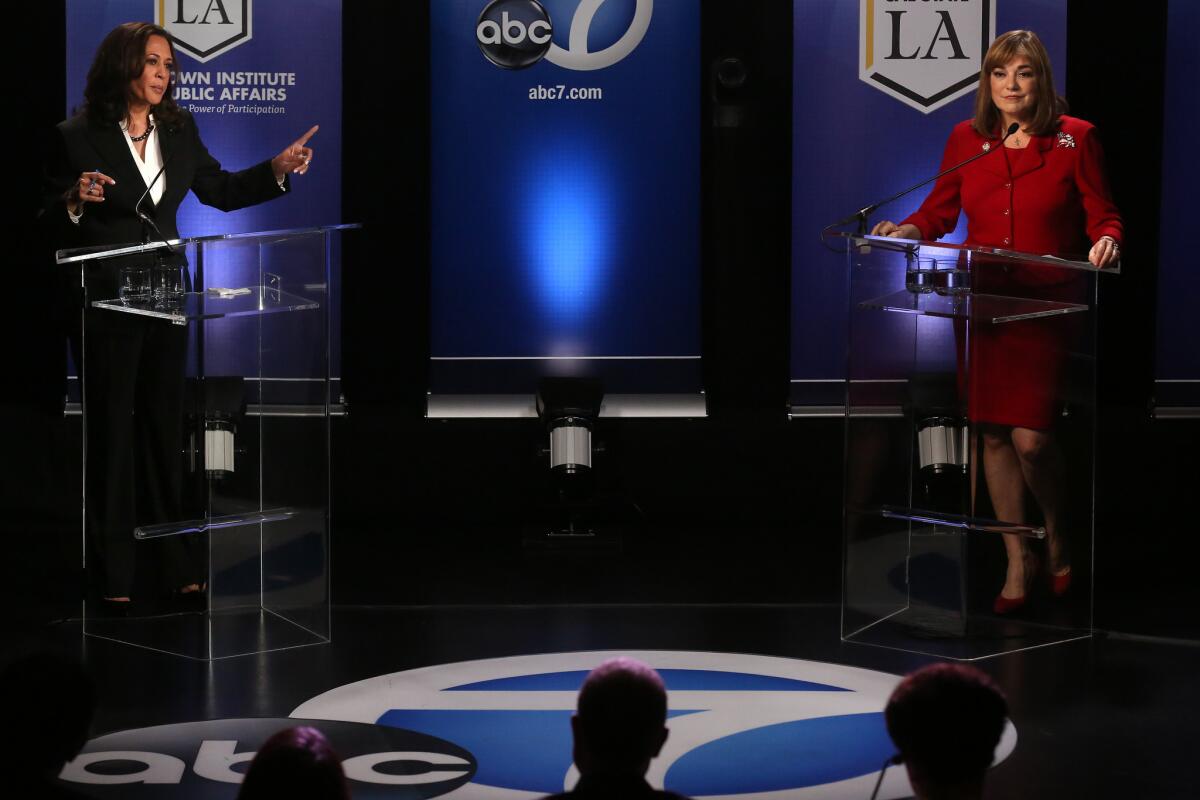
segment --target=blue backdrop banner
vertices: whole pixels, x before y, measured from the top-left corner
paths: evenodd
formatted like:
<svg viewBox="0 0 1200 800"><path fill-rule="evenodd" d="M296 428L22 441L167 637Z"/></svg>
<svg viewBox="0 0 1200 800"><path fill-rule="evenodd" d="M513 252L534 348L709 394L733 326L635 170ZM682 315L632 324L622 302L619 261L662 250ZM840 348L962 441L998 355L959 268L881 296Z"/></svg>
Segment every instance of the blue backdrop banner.
<svg viewBox="0 0 1200 800"><path fill-rule="evenodd" d="M1200 116L1196 95L1200 79L1200 54L1191 35L1200 27L1200 5L1192 0L1170 0L1168 8L1163 165L1163 178L1158 288L1156 405L1200 407L1200 349L1197 345L1196 315L1200 304L1200 272L1194 266L1193 194L1200 183L1200 166L1192 150L1192 141Z"/></svg>
<svg viewBox="0 0 1200 800"><path fill-rule="evenodd" d="M566 374L600 376L609 392L698 391L700 387L699 152L699 3L688 0L494 0L431 0L432 390L447 393L533 392L539 375Z"/></svg>
<svg viewBox="0 0 1200 800"><path fill-rule="evenodd" d="M946 139L955 124L973 115L974 94L983 55L996 34L1019 28L1034 29L1045 43L1056 71L1056 89L1065 93L1066 4L1039 0L976 0L960 3L905 3L876 0L794 1L794 131L793 172L793 246L791 388L792 406L834 406L844 401L847 282L845 257L833 254L820 243L818 234L825 225L938 172ZM924 189L877 211L871 222L902 219L918 207L928 190ZM962 219L957 230L944 240L960 242L966 235Z"/></svg>

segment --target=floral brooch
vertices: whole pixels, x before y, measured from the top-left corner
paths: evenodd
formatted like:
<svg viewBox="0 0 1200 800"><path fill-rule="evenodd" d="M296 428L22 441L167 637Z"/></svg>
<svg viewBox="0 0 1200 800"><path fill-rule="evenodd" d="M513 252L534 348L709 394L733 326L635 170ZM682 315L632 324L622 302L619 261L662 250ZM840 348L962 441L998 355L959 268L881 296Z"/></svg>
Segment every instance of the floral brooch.
<svg viewBox="0 0 1200 800"><path fill-rule="evenodd" d="M1057 135L1057 147L1063 147L1076 148L1076 143L1074 137L1068 133L1060 131Z"/></svg>

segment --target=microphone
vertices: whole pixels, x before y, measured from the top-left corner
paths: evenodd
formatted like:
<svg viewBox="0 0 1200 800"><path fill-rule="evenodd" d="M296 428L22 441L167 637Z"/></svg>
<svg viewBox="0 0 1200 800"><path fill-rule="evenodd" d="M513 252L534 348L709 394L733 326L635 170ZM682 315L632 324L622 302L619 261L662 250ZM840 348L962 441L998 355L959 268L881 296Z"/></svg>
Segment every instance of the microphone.
<svg viewBox="0 0 1200 800"><path fill-rule="evenodd" d="M889 766L898 765L903 763L903 757L900 753L896 753L884 762L879 773L879 776L872 792L869 800L875 800L881 787L885 773Z"/></svg>
<svg viewBox="0 0 1200 800"><path fill-rule="evenodd" d="M1019 124L1014 122L1008 128L997 147L984 150L949 168L940 172L933 176L892 196L862 208L857 212L827 226L823 229L822 233L834 228L857 220L858 225L857 233L863 235L867 234L867 222L870 215L879 208L905 196L910 193L944 176L961 168L974 161L1002 148L1007 138L1019 130Z"/></svg>
<svg viewBox="0 0 1200 800"><path fill-rule="evenodd" d="M150 194L153 187L161 177L174 155L173 151L166 159L156 174L134 206L135 215L141 220L143 224L149 226L157 237L165 245L171 256L167 256L160 252L156 257L157 265L156 269L164 269L179 270L179 274L182 278L180 288L176 291L181 291L187 283L186 273L188 265L186 257L182 252L176 249L162 233L153 218L141 210L141 205Z"/></svg>
<svg viewBox="0 0 1200 800"><path fill-rule="evenodd" d="M166 168L174 153L173 151L171 155L167 158L143 193L135 204L134 211L137 217L145 224L150 226L158 237L174 253L174 249L163 235L154 221L141 208L142 204L150 194L153 187L164 173Z"/></svg>

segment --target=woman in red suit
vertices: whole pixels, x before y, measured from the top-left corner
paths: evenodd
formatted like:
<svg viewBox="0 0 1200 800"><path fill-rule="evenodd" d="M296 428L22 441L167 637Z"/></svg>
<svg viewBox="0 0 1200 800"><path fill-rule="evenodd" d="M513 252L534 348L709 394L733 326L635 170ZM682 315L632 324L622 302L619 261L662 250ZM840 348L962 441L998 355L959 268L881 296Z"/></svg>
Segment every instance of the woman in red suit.
<svg viewBox="0 0 1200 800"><path fill-rule="evenodd" d="M1048 53L1034 32L1019 30L998 36L983 60L974 118L956 125L950 136L943 157L943 169L1004 144L1000 153L980 159L941 178L918 211L899 223L879 222L871 233L910 239L937 239L955 229L960 210L967 212L967 244L1043 254L1087 253L1091 264L1102 267L1118 263L1123 226L1104 173L1102 151L1091 123L1063 114L1065 105L1055 92ZM1061 595L1070 587L1070 557L1059 527L1065 462L1050 430L1061 407L1059 389L1069 328L1055 323L978 332L971 344L972 356L988 366L971 377L968 416L982 430L984 476L999 520L1025 523L1025 494L1027 486L1044 514L1053 590ZM1079 283L1059 271L1020 265L1007 272L976 273L975 291L1064 300L1078 299ZM1035 566L1019 535L1004 535L1008 564L1005 583L993 606L997 614L1009 613L1023 606ZM1001 138L1014 122L1019 128L1005 140Z"/></svg>

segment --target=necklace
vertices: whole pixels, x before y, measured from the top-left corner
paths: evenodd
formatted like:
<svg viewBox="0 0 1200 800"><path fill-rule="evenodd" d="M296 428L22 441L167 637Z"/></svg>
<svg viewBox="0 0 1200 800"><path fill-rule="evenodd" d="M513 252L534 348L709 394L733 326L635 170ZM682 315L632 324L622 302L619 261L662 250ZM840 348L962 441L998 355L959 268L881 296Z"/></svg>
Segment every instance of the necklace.
<svg viewBox="0 0 1200 800"><path fill-rule="evenodd" d="M132 142L138 142L146 140L150 134L154 131L154 127L153 123L148 123L148 127L144 133L138 136L131 136L129 137Z"/></svg>

